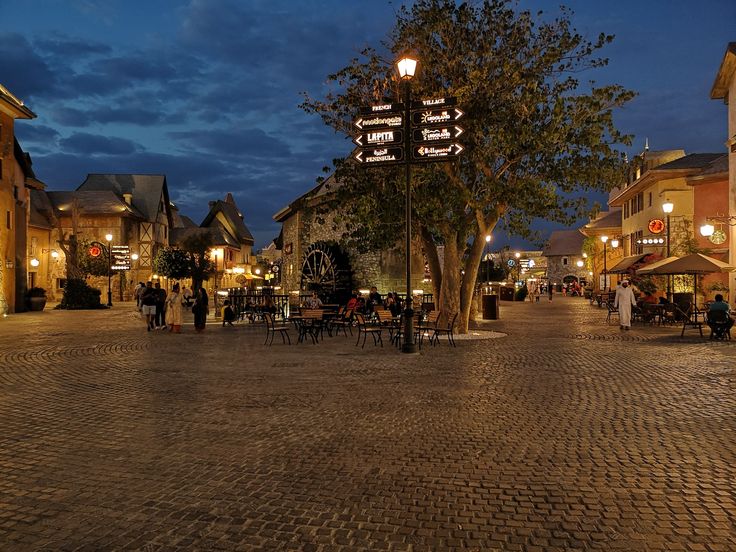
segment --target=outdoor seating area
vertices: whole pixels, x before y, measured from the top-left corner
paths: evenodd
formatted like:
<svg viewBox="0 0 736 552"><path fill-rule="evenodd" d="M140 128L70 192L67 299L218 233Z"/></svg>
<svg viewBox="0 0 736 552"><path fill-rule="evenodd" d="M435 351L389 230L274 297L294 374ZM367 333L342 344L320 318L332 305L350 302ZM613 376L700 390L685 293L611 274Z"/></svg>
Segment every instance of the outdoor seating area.
<svg viewBox="0 0 736 552"><path fill-rule="evenodd" d="M709 340L731 340L730 330L733 325L736 314L724 300L722 294L716 294L714 300L705 302L700 308L697 303L698 295L698 278L708 274L722 272L733 272L734 268L721 261L699 253L694 253L683 257L669 257L638 268L634 271L637 276L661 276L669 278L678 275L692 276L692 293L674 293L666 298L662 297L655 303L650 301L656 300L650 292L637 298L636 305L631 305L631 322L646 325L672 326L680 328L680 337L684 337L688 330L697 331L700 337L705 337L703 330L704 325L710 328ZM616 298L618 292L606 291L598 294L591 300L591 304L597 301L598 307L606 309L606 323L610 324L614 321L620 321L621 316Z"/></svg>

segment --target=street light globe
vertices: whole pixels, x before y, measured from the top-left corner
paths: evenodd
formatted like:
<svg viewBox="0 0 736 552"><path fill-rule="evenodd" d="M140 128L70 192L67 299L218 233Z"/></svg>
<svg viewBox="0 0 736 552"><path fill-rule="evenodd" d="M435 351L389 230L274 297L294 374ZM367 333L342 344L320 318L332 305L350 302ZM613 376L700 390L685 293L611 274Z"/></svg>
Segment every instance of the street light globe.
<svg viewBox="0 0 736 552"><path fill-rule="evenodd" d="M411 79L415 74L417 64L417 60L414 59L408 56L403 56L397 63L397 68L401 79Z"/></svg>
<svg viewBox="0 0 736 552"><path fill-rule="evenodd" d="M703 224L700 228L700 234L705 237L709 237L713 235L715 229L713 225L711 224L705 223L707 224Z"/></svg>
<svg viewBox="0 0 736 552"><path fill-rule="evenodd" d="M33 267L37 267L40 265L40 261L38 259L34 258L33 257L30 261L30 265Z"/></svg>
<svg viewBox="0 0 736 552"><path fill-rule="evenodd" d="M521 253L520 252L517 252L516 251L515 256L517 259L521 257Z"/></svg>
<svg viewBox="0 0 736 552"><path fill-rule="evenodd" d="M486 235L485 237L485 241L488 243L490 243L491 239L491 235Z"/></svg>
<svg viewBox="0 0 736 552"><path fill-rule="evenodd" d="M584 266L584 262L582 260L578 260L576 263L576 265L580 268L582 268Z"/></svg>
<svg viewBox="0 0 736 552"><path fill-rule="evenodd" d="M113 238L113 235L109 233L105 235L105 237L106 241L111 242Z"/></svg>
<svg viewBox="0 0 736 552"><path fill-rule="evenodd" d="M256 268L255 270L255 274L258 275L260 275L261 271L260 268Z"/></svg>
<svg viewBox="0 0 736 552"><path fill-rule="evenodd" d="M600 237L600 239L604 244L607 243L608 239L608 236L604 235Z"/></svg>
<svg viewBox="0 0 736 552"><path fill-rule="evenodd" d="M662 205L662 209L665 214L669 214L673 212L674 206L674 205L671 201L667 200Z"/></svg>
<svg viewBox="0 0 736 552"><path fill-rule="evenodd" d="M582 253L583 258L587 258L588 256L589 255L585 252Z"/></svg>
<svg viewBox="0 0 736 552"><path fill-rule="evenodd" d="M614 238L615 239L611 240L611 245L613 248L617 248L619 245L619 240Z"/></svg>
<svg viewBox="0 0 736 552"><path fill-rule="evenodd" d="M139 259L139 255L137 253L133 253L131 256L131 258L134 262L135 261Z"/></svg>
<svg viewBox="0 0 736 552"><path fill-rule="evenodd" d="M59 253L55 250L52 250L51 253L51 257L55 259L57 259L59 257Z"/></svg>

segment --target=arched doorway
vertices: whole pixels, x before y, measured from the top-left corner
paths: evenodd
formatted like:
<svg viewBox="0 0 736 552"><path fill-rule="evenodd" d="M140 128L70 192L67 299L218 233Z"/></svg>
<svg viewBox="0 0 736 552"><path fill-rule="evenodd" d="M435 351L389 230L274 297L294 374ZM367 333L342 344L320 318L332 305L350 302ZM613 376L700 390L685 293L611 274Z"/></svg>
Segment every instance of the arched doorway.
<svg viewBox="0 0 736 552"><path fill-rule="evenodd" d="M337 243L320 241L311 244L305 252L301 272L301 290L306 291L317 291L324 301L328 303L346 303L352 291L352 272L348 256Z"/></svg>

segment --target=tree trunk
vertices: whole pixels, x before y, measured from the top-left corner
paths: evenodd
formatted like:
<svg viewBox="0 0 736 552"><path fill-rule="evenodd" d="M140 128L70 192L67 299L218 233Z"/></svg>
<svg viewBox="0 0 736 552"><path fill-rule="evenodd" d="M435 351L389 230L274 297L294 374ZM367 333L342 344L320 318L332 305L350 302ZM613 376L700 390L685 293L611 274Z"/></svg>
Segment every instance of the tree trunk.
<svg viewBox="0 0 736 552"><path fill-rule="evenodd" d="M440 316L441 322L448 320L456 313L460 312L461 307L460 300L461 277L460 270L460 263L462 252L458 251L456 239L457 235L454 231L445 236L444 267L440 291L440 299L438 307L440 311Z"/></svg>
<svg viewBox="0 0 736 552"><path fill-rule="evenodd" d="M464 263L464 273L460 289L460 308L457 325L458 333L467 333L469 325L471 308L474 294L478 271L484 247L484 242L479 232L475 237Z"/></svg>
<svg viewBox="0 0 736 552"><path fill-rule="evenodd" d="M439 310L440 294L442 283L442 268L440 263L436 245L430 233L425 226L421 226L420 233L423 249L427 259L432 280L433 298L435 304L435 308Z"/></svg>

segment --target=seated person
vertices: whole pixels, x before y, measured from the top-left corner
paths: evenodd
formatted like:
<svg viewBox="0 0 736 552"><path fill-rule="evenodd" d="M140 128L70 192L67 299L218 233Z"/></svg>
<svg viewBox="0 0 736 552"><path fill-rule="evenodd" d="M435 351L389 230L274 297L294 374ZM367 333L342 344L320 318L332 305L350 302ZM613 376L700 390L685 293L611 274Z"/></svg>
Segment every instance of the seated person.
<svg viewBox="0 0 736 552"><path fill-rule="evenodd" d="M311 295L305 302L305 307L309 309L318 309L322 307L322 302L318 296L316 291L313 291Z"/></svg>
<svg viewBox="0 0 736 552"><path fill-rule="evenodd" d="M222 324L223 328L227 323L229 326L233 326L233 322L235 321L236 317L233 309L231 305L229 300L225 300L222 309L222 317L223 321Z"/></svg>
<svg viewBox="0 0 736 552"><path fill-rule="evenodd" d="M645 292L645 294L641 301L646 304L655 304L659 303L657 298L654 294L649 292Z"/></svg>
<svg viewBox="0 0 736 552"><path fill-rule="evenodd" d="M714 302L710 304L708 311L708 324L712 329L716 326L721 326L728 330L733 326L734 320L729 316L730 308L728 303L723 300L723 294L716 294ZM725 315L719 313L725 313Z"/></svg>
<svg viewBox="0 0 736 552"><path fill-rule="evenodd" d="M347 309L356 309L358 305L358 294L354 291L351 295L351 297L347 303Z"/></svg>

